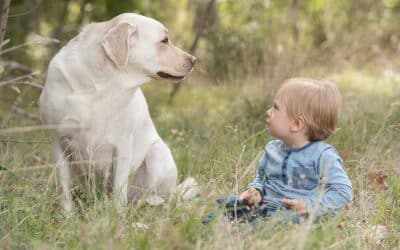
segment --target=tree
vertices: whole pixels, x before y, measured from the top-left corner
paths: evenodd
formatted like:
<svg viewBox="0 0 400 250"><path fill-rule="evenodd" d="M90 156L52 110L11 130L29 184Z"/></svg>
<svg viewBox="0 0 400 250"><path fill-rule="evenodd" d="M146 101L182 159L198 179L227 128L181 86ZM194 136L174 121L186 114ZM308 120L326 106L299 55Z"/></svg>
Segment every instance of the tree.
<svg viewBox="0 0 400 250"><path fill-rule="evenodd" d="M1 0L0 5L1 9L0 18L0 52L3 46L3 42L6 30L8 17L9 10L10 4L10 0Z"/></svg>
<svg viewBox="0 0 400 250"><path fill-rule="evenodd" d="M200 39L207 36L209 34L215 29L215 24L217 19L217 15L216 0L209 0L205 2L203 1L196 1L195 16L193 26L194 33L195 35L192 43L189 49L189 53L193 55L196 50ZM170 98L169 102L171 102L176 94L179 90L181 86L182 82L179 82L174 85L172 90L170 94Z"/></svg>

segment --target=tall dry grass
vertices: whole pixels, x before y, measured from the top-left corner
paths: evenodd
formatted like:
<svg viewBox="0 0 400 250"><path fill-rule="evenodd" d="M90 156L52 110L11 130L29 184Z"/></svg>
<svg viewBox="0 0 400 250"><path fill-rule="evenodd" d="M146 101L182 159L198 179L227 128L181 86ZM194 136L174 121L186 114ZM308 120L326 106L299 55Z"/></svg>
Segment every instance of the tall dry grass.
<svg viewBox="0 0 400 250"><path fill-rule="evenodd" d="M400 217L399 211L400 191L399 139L400 109L398 98L400 94L399 76L347 71L326 77L337 82L343 94L344 100L339 131L329 139L343 157L346 169L354 186L355 198L351 206L343 211L339 218L316 224L308 222L303 225L283 225L271 228L272 222L267 222L255 231L246 224L237 226L221 218L206 227L200 223L203 216L214 207L214 199L221 195L241 191L252 179L255 172L254 165L264 144L270 139L265 130L265 110L270 101L272 89L265 88L264 80L248 78L247 84L232 86L227 82L217 86L198 83L189 84L178 94L172 106L164 105L168 100L168 88L155 83L145 86L144 90L158 131L170 146L177 163L181 180L188 175L194 176L200 184L200 196L188 204L173 197L160 207L152 207L148 205L132 205L126 213L118 214L107 195L95 188L76 198L74 203L79 213L67 221L62 218L58 204L59 197L56 178L56 165L51 159L50 139L44 130L37 130L39 122L3 110L1 116L4 129L0 130L0 246L4 248L71 248L180 249L256 249L268 247L274 249L367 249L399 247Z"/></svg>

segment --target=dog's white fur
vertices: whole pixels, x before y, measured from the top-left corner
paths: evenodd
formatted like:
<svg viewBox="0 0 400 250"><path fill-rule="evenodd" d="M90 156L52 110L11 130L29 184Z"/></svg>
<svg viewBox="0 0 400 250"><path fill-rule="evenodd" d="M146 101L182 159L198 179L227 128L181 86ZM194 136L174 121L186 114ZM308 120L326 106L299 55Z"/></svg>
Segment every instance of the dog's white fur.
<svg viewBox="0 0 400 250"><path fill-rule="evenodd" d="M96 172L101 172L105 180L111 177L114 200L119 210L126 206L128 197L128 180L131 173L136 171L129 185L140 188L145 192L170 192L175 190L177 179L177 169L169 149L159 136L149 115L147 103L139 86L153 79L163 79L175 81L184 79L191 71L196 61L194 57L175 47L169 42L167 29L156 20L136 14L125 13L105 22L93 23L86 26L81 33L74 38L57 53L50 63L46 83L40 98L40 112L42 123L56 125L54 147L59 179L62 189L62 206L67 214L72 212L71 183L71 159L87 161L91 164L81 164L79 168L94 168Z"/></svg>

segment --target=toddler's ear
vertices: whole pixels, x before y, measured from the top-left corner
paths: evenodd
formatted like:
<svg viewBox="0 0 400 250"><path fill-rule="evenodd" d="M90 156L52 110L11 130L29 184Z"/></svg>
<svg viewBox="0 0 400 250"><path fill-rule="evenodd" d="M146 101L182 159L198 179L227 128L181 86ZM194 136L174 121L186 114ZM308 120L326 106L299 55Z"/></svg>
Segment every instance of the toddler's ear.
<svg viewBox="0 0 400 250"><path fill-rule="evenodd" d="M298 116L293 122L290 127L291 132L298 132L302 130L305 127L306 123L305 125L305 120L302 116Z"/></svg>

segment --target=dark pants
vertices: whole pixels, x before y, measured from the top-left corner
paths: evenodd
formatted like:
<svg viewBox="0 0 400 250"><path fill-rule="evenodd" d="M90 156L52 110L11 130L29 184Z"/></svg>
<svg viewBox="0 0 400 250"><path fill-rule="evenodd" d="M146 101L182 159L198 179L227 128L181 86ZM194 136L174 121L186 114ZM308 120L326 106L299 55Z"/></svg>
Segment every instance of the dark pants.
<svg viewBox="0 0 400 250"><path fill-rule="evenodd" d="M240 200L238 195L227 195L216 200L217 204L216 209L208 214L203 220L203 224L208 224L216 217L220 214L222 214L230 220L235 220L239 222L248 222L253 224L257 224L261 221L265 220L270 217L274 216L274 224L290 223L290 222L298 224L304 222L306 218L303 216L299 215L292 210L286 208L282 206L272 208L265 203L262 202L260 205L254 208L250 208L241 200Z"/></svg>

